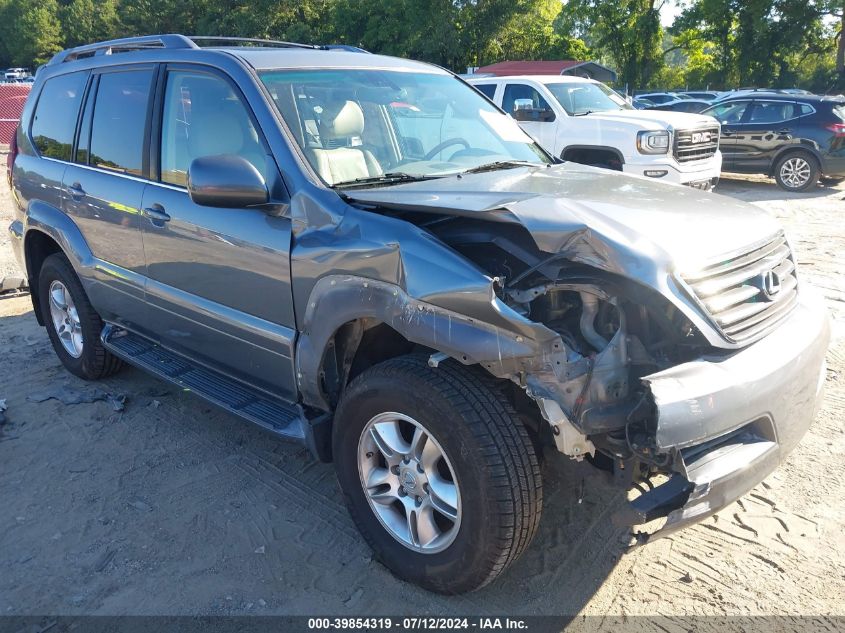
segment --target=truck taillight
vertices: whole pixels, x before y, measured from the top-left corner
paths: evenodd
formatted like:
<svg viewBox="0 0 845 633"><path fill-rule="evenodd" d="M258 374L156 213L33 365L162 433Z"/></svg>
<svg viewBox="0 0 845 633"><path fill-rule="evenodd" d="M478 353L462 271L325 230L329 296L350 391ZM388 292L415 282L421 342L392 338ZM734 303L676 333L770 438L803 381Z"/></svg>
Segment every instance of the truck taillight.
<svg viewBox="0 0 845 633"><path fill-rule="evenodd" d="M833 133L835 137L845 137L845 123L836 123L826 126L826 129Z"/></svg>
<svg viewBox="0 0 845 633"><path fill-rule="evenodd" d="M18 153L17 134L17 127L11 137L9 152L7 156L7 177L10 190L12 189L12 173L16 157Z"/></svg>

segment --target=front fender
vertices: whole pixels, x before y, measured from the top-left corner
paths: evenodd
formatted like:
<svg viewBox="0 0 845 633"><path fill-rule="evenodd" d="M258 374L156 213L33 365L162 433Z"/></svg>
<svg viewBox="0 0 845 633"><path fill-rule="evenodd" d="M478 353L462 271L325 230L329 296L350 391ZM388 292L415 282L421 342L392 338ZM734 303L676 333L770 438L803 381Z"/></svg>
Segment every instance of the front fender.
<svg viewBox="0 0 845 633"><path fill-rule="evenodd" d="M414 298L397 285L352 275L331 275L321 278L311 292L297 345L296 359L298 384L304 403L325 410L331 408L320 388L320 372L325 350L330 340L341 326L348 322L366 318L388 325L409 341L443 353L467 365L478 364L495 376L511 378L521 373L554 365L558 355L565 358L565 351L558 334L539 326L536 338L527 337Z"/></svg>

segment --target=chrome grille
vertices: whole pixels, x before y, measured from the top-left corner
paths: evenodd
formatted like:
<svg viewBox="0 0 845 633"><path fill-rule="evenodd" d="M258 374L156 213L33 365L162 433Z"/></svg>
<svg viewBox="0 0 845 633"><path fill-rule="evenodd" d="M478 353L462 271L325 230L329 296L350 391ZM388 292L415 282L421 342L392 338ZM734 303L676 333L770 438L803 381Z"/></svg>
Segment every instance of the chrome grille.
<svg viewBox="0 0 845 633"><path fill-rule="evenodd" d="M709 126L701 128L680 130L675 131L674 152L675 159L679 162L686 162L705 159L712 157L718 149L720 132L719 126Z"/></svg>
<svg viewBox="0 0 845 633"><path fill-rule="evenodd" d="M681 275L696 297L727 339L737 343L749 341L787 315L797 304L797 279L793 257L784 234L779 234L773 239L748 251L708 266L699 271Z"/></svg>

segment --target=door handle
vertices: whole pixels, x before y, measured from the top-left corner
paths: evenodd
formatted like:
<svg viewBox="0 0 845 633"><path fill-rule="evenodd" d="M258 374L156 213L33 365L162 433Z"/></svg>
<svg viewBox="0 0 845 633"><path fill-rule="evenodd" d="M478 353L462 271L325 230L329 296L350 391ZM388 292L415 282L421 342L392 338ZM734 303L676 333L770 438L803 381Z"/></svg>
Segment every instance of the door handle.
<svg viewBox="0 0 845 633"><path fill-rule="evenodd" d="M78 201L86 195L79 182L75 182L66 188L68 193L74 200Z"/></svg>
<svg viewBox="0 0 845 633"><path fill-rule="evenodd" d="M155 226L163 226L163 224L171 219L170 215L166 213L163 207L159 204L154 204L149 207L144 208L142 212L144 216L150 220Z"/></svg>

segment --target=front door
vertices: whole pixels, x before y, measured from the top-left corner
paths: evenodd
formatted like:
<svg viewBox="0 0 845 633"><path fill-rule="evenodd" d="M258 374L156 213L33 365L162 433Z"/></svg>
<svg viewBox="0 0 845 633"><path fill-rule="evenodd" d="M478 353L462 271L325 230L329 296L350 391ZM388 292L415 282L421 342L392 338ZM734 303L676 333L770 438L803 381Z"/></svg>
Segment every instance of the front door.
<svg viewBox="0 0 845 633"><path fill-rule="evenodd" d="M751 105L749 114L738 128L736 143L737 150L735 168L740 171L759 172L767 173L777 153L786 146L800 143L797 133L798 119L797 106L794 102L755 100Z"/></svg>
<svg viewBox="0 0 845 633"><path fill-rule="evenodd" d="M147 275L146 288L153 323L161 344L223 373L252 384L278 396L294 400L296 392L292 357L295 329L291 290L289 254L291 235L290 220L255 208L210 208L193 203L186 189L187 175L191 161L199 157L227 154L240 155L257 167L278 199L281 177L241 92L224 76L203 70L175 66L166 72L160 115L160 141L157 170L158 182L151 183L144 193L141 223Z"/></svg>
<svg viewBox="0 0 845 633"><path fill-rule="evenodd" d="M738 154L740 150L737 144L738 137L742 135L742 123L748 115L750 101L732 101L727 103L719 104L703 113L718 119L721 125L720 143L719 147L723 158L722 171L730 171L736 167Z"/></svg>

